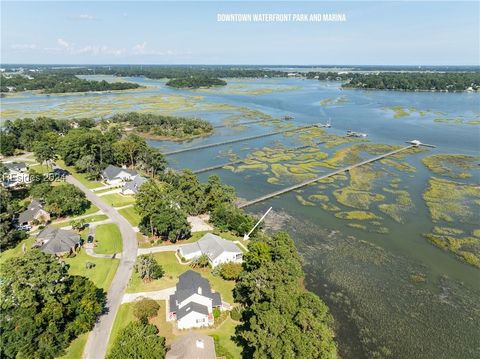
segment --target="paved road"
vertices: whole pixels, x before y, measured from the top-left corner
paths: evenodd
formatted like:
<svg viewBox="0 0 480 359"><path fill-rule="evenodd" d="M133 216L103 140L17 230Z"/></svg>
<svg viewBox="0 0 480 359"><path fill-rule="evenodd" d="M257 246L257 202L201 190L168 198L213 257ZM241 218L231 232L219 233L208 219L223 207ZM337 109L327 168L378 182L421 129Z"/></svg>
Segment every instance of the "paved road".
<svg viewBox="0 0 480 359"><path fill-rule="evenodd" d="M150 298L156 300L168 300L170 296L171 295L175 293L176 287L169 287L171 288L161 289L163 290L144 292L130 293L124 294L122 301L122 303L127 303L135 301L141 298Z"/></svg>
<svg viewBox="0 0 480 359"><path fill-rule="evenodd" d="M108 204L72 176L67 176L66 181L73 184L83 191L88 199L107 215L112 221L118 225L122 236L123 248L120 263L107 294L107 313L101 316L89 336L86 345L83 355L84 359L104 359L111 331L119 307L127 285L131 276L137 253L137 245L136 234L127 220L116 211L112 206Z"/></svg>

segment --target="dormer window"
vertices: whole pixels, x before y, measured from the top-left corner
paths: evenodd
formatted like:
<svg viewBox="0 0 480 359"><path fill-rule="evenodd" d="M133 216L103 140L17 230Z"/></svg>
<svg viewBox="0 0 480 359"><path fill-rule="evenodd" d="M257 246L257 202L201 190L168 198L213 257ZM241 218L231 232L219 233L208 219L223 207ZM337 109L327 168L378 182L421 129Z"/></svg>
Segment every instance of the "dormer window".
<svg viewBox="0 0 480 359"><path fill-rule="evenodd" d="M202 295L202 288L200 287L198 287L197 293L200 295Z"/></svg>

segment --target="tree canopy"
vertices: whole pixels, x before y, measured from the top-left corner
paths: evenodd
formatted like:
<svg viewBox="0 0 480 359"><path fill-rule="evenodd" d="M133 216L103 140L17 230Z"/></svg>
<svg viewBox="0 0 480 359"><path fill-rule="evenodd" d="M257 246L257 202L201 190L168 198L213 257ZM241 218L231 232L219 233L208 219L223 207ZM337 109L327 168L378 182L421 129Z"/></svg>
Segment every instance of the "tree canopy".
<svg viewBox="0 0 480 359"><path fill-rule="evenodd" d="M204 76L192 76L188 77L182 77L169 80L166 84L168 86L178 88L185 88L194 89L203 88L207 88L215 86L223 86L227 85L227 82L221 79Z"/></svg>
<svg viewBox="0 0 480 359"><path fill-rule="evenodd" d="M91 330L99 314L103 311L105 303L105 293L100 289L96 288L91 281L83 277L69 275L67 271L68 266L61 263L53 256L46 255L37 250L29 250L25 255L7 260L2 266L0 286L2 296L0 322L0 357L5 358L24 358L45 359L59 356L72 340L81 334Z"/></svg>
<svg viewBox="0 0 480 359"><path fill-rule="evenodd" d="M337 358L337 352L332 328L333 320L326 305L314 294L303 289L299 284L304 274L302 270L299 257L293 241L286 232L280 232L270 237L262 235L252 241L249 248L255 251L244 256L244 270L240 276L235 287L235 300L244 306L241 318L242 324L237 327L236 334L236 339L243 346L242 357L247 358Z"/></svg>

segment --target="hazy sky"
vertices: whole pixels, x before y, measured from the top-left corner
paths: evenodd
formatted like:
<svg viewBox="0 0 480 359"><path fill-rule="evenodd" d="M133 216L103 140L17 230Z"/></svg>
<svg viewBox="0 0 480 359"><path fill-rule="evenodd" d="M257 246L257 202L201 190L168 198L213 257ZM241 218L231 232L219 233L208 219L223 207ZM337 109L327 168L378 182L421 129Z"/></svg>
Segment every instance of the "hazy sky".
<svg viewBox="0 0 480 359"><path fill-rule="evenodd" d="M334 2L207 2L161 1L139 2L114 1L96 2L59 1L53 2L2 2L1 27L1 63L114 64L123 63L148 64L332 64L479 65L479 2L409 2ZM231 23L217 22L217 13L345 13L347 22Z"/></svg>

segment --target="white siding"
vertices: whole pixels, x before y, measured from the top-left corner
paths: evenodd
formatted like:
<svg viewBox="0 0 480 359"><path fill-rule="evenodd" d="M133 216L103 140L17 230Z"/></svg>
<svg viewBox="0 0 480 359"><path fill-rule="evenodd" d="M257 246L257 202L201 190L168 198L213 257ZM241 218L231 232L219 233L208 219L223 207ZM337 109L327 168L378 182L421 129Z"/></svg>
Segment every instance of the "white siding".
<svg viewBox="0 0 480 359"><path fill-rule="evenodd" d="M193 302L203 305L207 307L209 313L212 313L213 308L212 305L212 301L210 298L197 294L193 294L188 298L183 301L184 302L179 303L178 307L181 308L188 304L188 303Z"/></svg>
<svg viewBox="0 0 480 359"><path fill-rule="evenodd" d="M204 327L209 326L209 322L208 315L206 315L193 311L192 312L188 314L181 319L177 321L177 325L178 329L187 329L197 327Z"/></svg>
<svg viewBox="0 0 480 359"><path fill-rule="evenodd" d="M229 262L238 263L242 263L242 257L238 258L237 259L237 255L240 253L228 252L224 252L219 256L211 263L213 267L215 267L220 264Z"/></svg>

